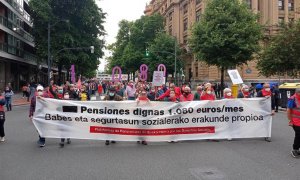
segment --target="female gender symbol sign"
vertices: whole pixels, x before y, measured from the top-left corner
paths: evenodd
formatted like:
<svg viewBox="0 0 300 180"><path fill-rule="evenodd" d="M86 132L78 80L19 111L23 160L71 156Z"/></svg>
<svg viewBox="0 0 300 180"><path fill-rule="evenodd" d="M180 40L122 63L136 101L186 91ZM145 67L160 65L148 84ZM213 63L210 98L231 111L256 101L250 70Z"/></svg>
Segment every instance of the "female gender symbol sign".
<svg viewBox="0 0 300 180"><path fill-rule="evenodd" d="M115 66L112 70L112 80L113 82L117 81L121 81L122 77L122 71L120 67L119 66ZM116 81L115 74L116 70L119 74L119 77Z"/></svg>
<svg viewBox="0 0 300 180"><path fill-rule="evenodd" d="M141 71L140 75L140 79L143 81L146 81L147 80L147 76L148 66L146 64L142 64L140 67L140 73Z"/></svg>
<svg viewBox="0 0 300 180"><path fill-rule="evenodd" d="M158 71L162 71L160 70L164 71L164 77L166 77L166 66L164 64L160 64L158 67Z"/></svg>

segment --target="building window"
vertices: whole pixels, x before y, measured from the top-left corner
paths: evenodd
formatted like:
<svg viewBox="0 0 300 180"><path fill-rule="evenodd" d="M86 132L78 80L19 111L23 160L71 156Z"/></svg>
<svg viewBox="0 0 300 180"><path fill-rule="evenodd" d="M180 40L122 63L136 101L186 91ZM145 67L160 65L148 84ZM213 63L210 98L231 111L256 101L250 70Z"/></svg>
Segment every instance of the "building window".
<svg viewBox="0 0 300 180"><path fill-rule="evenodd" d="M284 10L284 0L278 0L278 9L280 10Z"/></svg>
<svg viewBox="0 0 300 180"><path fill-rule="evenodd" d="M278 20L278 24L280 24L284 23L284 17L279 17Z"/></svg>
<svg viewBox="0 0 300 180"><path fill-rule="evenodd" d="M195 17L197 23L198 22L200 21L201 14L201 10L197 10L196 13L196 19Z"/></svg>
<svg viewBox="0 0 300 180"><path fill-rule="evenodd" d="M198 67L195 67L195 76L198 77Z"/></svg>
<svg viewBox="0 0 300 180"><path fill-rule="evenodd" d="M169 28L169 35L172 35L172 25L170 25Z"/></svg>
<svg viewBox="0 0 300 180"><path fill-rule="evenodd" d="M252 9L252 0L246 0L246 3L249 9Z"/></svg>
<svg viewBox="0 0 300 180"><path fill-rule="evenodd" d="M261 9L261 7L260 0L258 0L258 11L262 10Z"/></svg>
<svg viewBox="0 0 300 180"><path fill-rule="evenodd" d="M289 18L289 22L294 22L294 18Z"/></svg>
<svg viewBox="0 0 300 180"><path fill-rule="evenodd" d="M169 15L169 21L172 21L173 12L170 12Z"/></svg>
<svg viewBox="0 0 300 180"><path fill-rule="evenodd" d="M188 11L188 5L186 3L183 7L183 11L185 15Z"/></svg>
<svg viewBox="0 0 300 180"><path fill-rule="evenodd" d="M196 0L196 5L200 4L202 0Z"/></svg>
<svg viewBox="0 0 300 180"><path fill-rule="evenodd" d="M288 10L290 11L294 11L294 0L289 0L288 3Z"/></svg>
<svg viewBox="0 0 300 180"><path fill-rule="evenodd" d="M183 30L186 31L188 30L188 19L186 19L188 18L184 19L183 24Z"/></svg>

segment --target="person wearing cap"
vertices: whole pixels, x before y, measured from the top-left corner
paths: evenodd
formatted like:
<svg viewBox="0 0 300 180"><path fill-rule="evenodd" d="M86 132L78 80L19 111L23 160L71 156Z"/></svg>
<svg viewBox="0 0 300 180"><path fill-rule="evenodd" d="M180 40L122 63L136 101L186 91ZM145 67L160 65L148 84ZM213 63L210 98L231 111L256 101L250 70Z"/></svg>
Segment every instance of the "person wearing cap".
<svg viewBox="0 0 300 180"><path fill-rule="evenodd" d="M187 86L185 86L183 90L183 93L180 97L180 102L193 101L194 100L194 96L191 92L191 89Z"/></svg>
<svg viewBox="0 0 300 180"><path fill-rule="evenodd" d="M249 87L247 85L243 85L240 92L238 93L238 97L236 98L251 98L251 95L249 91Z"/></svg>
<svg viewBox="0 0 300 180"><path fill-rule="evenodd" d="M291 152L291 155L295 158L300 158L300 88L298 88L295 90L295 94L289 98L287 106L287 115L289 122L289 126L293 127L294 131L295 131L295 135L294 139L293 148Z"/></svg>
<svg viewBox="0 0 300 180"><path fill-rule="evenodd" d="M44 92L44 90L43 86L39 85L38 84L35 95L32 97L30 106L29 117L31 121L32 119L35 111L36 105L36 98L39 97L49 98L49 97L48 93ZM45 145L45 140L46 140L43 136L42 138L39 134L39 138L38 142L37 142L40 147L44 147Z"/></svg>
<svg viewBox="0 0 300 180"><path fill-rule="evenodd" d="M4 142L5 140L4 124L5 120L5 113L4 111L5 99L3 95L2 97L2 93L0 89L0 142Z"/></svg>
<svg viewBox="0 0 300 180"><path fill-rule="evenodd" d="M116 94L116 89L113 87L109 88L108 96L107 94L104 98L104 101L123 101L123 98L120 96ZM110 143L110 141L108 140L106 140L105 145L109 145ZM111 141L111 143L116 143L115 141Z"/></svg>

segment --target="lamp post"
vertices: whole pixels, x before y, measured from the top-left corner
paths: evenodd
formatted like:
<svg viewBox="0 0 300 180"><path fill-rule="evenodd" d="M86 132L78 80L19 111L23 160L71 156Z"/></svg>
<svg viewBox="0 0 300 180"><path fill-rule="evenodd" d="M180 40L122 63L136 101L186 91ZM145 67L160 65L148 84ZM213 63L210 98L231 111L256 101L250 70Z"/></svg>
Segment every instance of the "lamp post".
<svg viewBox="0 0 300 180"><path fill-rule="evenodd" d="M50 52L51 44L51 27L55 26L56 24L60 22L64 22L69 23L69 20L60 20L51 25L49 21L48 24L48 29L47 27L48 31L48 55L47 59L48 67L48 85L50 85L50 75L52 63L51 58L51 50Z"/></svg>

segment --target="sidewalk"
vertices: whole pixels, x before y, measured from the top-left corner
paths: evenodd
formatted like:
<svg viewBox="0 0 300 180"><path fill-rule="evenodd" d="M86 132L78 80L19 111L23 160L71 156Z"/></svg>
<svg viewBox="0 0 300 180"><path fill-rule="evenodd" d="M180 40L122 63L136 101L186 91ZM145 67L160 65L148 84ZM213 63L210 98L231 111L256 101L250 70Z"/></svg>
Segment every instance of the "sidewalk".
<svg viewBox="0 0 300 180"><path fill-rule="evenodd" d="M30 103L30 98L28 103L27 101L27 98L22 98L23 93L18 92L16 93L12 96L12 106L13 106L29 105Z"/></svg>

